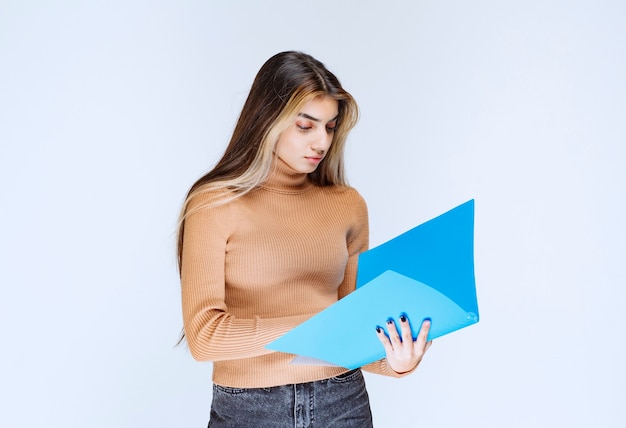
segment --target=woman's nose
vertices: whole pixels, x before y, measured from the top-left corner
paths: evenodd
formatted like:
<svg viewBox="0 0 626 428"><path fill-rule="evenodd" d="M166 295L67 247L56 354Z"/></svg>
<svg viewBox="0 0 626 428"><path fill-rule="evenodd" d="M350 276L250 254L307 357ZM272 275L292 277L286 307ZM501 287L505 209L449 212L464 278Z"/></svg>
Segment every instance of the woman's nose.
<svg viewBox="0 0 626 428"><path fill-rule="evenodd" d="M311 146L313 150L319 153L323 153L327 151L331 144L333 136L324 129L323 132L318 134L313 142Z"/></svg>

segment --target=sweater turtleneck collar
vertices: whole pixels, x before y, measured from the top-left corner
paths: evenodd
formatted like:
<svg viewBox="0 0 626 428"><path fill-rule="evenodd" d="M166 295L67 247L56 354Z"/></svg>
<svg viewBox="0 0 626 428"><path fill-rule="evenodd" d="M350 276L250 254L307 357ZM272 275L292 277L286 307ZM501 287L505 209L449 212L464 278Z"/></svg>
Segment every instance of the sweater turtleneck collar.
<svg viewBox="0 0 626 428"><path fill-rule="evenodd" d="M262 188L283 193L299 193L307 190L313 187L313 183L308 179L308 174L299 172L295 170L278 157L274 156L268 178L261 185Z"/></svg>

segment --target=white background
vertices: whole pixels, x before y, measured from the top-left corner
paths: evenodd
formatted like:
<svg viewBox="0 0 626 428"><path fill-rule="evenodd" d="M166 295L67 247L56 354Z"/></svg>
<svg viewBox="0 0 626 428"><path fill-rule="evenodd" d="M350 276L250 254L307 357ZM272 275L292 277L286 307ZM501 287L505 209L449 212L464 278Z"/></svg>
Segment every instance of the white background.
<svg viewBox="0 0 626 428"><path fill-rule="evenodd" d="M476 199L476 271L481 323L435 341L418 373L401 380L367 375L374 416L377 427L625 427L626 384L623 310L626 297L625 163L626 159L626 3L619 1L317 1L62 1L0 0L0 340L0 425L4 427L206 427L210 402L210 363L195 363L185 348L173 348L181 326L179 285L175 265L174 231L179 207L187 188L221 156L256 71L272 54L289 49L304 50L323 61L355 96L362 110L362 120L350 138L347 159L349 179L369 203L373 246L472 197Z"/></svg>

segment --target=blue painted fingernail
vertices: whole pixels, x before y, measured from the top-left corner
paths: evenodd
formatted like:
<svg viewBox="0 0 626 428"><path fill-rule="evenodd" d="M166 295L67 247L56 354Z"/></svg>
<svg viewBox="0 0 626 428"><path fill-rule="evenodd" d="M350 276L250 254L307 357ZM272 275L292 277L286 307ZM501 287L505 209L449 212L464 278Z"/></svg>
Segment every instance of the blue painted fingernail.
<svg viewBox="0 0 626 428"><path fill-rule="evenodd" d="M379 333L383 330L381 328L380 326L376 326L376 332Z"/></svg>
<svg viewBox="0 0 626 428"><path fill-rule="evenodd" d="M387 324L391 324L389 325L393 324L393 318L392 320L391 318L387 320Z"/></svg>
<svg viewBox="0 0 626 428"><path fill-rule="evenodd" d="M405 314L401 314L403 315L400 315L400 318L401 322L406 322L407 320L407 318Z"/></svg>

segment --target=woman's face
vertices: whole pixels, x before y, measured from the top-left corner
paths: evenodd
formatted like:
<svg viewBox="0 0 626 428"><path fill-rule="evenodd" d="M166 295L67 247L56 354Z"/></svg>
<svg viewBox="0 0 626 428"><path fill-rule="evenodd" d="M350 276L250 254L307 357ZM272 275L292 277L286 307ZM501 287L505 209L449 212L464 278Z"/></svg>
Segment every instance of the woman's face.
<svg viewBox="0 0 626 428"><path fill-rule="evenodd" d="M314 171L327 153L331 145L337 123L338 109L338 101L326 96L320 96L305 103L288 129L283 132L277 143L275 150L276 155L294 170L304 173L310 173Z"/></svg>

